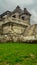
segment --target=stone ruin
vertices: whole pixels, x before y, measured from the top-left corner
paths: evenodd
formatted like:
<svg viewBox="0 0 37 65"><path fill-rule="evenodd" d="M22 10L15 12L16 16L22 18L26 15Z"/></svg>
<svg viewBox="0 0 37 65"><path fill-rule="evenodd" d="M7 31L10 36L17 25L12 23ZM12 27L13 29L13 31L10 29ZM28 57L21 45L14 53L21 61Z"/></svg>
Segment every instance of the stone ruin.
<svg viewBox="0 0 37 65"><path fill-rule="evenodd" d="M31 15L27 10L25 7L23 11L18 5L15 10L11 12L9 11L7 11L0 15L0 42L30 42L37 41L37 24L33 25L30 25L30 19Z"/></svg>

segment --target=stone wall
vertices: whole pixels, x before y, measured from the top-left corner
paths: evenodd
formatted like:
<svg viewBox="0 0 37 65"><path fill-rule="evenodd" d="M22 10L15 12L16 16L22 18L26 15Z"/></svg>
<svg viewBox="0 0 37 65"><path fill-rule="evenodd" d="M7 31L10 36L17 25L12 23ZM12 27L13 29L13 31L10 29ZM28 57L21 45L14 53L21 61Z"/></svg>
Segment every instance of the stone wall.
<svg viewBox="0 0 37 65"><path fill-rule="evenodd" d="M24 27L20 25L15 24L11 25L12 24L3 26L3 34L11 33L18 34L23 34L25 30L26 27Z"/></svg>
<svg viewBox="0 0 37 65"><path fill-rule="evenodd" d="M6 34L4 35L0 35L0 42L30 42L37 41L37 37L33 36L26 36L26 37L22 35L10 34Z"/></svg>

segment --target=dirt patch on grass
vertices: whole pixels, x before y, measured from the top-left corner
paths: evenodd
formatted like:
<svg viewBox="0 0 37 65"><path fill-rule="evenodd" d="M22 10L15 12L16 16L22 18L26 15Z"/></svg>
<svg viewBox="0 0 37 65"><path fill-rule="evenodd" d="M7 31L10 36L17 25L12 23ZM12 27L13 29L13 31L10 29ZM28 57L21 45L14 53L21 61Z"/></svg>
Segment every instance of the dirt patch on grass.
<svg viewBox="0 0 37 65"><path fill-rule="evenodd" d="M14 64L17 65L22 65L20 63L16 63L18 64Z"/></svg>
<svg viewBox="0 0 37 65"><path fill-rule="evenodd" d="M0 62L0 65L9 65L9 63L5 62Z"/></svg>

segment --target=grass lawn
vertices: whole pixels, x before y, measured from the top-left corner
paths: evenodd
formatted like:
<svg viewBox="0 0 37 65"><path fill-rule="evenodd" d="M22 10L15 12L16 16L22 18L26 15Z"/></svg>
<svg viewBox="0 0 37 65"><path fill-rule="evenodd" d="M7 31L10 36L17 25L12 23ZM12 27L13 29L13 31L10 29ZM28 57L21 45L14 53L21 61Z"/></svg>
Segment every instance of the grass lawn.
<svg viewBox="0 0 37 65"><path fill-rule="evenodd" d="M13 43L9 43L7 44L0 44L0 65L37 65L37 44L25 44Z"/></svg>

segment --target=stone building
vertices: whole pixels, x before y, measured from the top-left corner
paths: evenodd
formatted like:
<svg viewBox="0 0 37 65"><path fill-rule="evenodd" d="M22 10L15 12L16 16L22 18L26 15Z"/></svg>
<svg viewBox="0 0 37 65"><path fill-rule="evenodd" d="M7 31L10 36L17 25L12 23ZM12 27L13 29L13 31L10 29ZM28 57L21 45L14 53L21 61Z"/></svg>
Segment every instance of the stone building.
<svg viewBox="0 0 37 65"><path fill-rule="evenodd" d="M9 11L7 11L0 15L0 39L2 39L3 40L2 43L4 41L5 42L10 40L14 42L19 41L21 41L23 37L23 33L24 35L25 33L26 28L30 26L30 19L31 15L27 10L25 7L23 11L18 5L15 10L11 12ZM2 40L0 40L0 41L1 41Z"/></svg>

